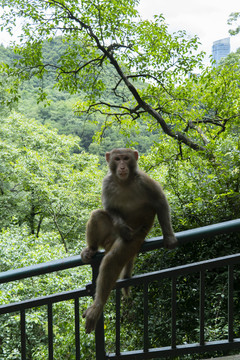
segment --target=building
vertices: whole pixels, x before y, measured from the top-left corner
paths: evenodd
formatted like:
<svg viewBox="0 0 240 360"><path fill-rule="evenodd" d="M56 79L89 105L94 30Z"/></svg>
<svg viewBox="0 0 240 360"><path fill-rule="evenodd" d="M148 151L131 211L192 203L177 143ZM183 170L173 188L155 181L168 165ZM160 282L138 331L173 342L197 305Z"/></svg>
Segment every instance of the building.
<svg viewBox="0 0 240 360"><path fill-rule="evenodd" d="M230 37L213 42L212 51L213 58L216 62L216 64L218 64L221 58L226 57L230 52Z"/></svg>

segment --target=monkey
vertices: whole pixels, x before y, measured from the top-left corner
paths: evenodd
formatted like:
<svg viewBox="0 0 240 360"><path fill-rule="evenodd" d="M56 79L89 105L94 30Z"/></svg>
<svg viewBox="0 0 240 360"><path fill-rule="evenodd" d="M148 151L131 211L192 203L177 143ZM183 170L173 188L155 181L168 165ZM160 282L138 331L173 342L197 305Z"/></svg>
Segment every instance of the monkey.
<svg viewBox="0 0 240 360"><path fill-rule="evenodd" d="M93 304L83 313L83 318L86 318L85 329L87 333L94 331L108 297L118 278L127 278L131 277L134 264L134 260L153 224L156 214L162 230L164 247L168 249L172 249L176 247L178 242L175 236L172 228L169 204L160 184L149 177L146 173L139 169L137 163L139 155L136 150L120 148L105 153L105 155L109 170L102 183L102 201L103 209L94 210L91 214L86 227L86 233L87 247L81 251L81 258L84 263L89 263L100 247L105 249L105 254L99 268L99 272L96 283L95 295ZM129 291L125 289L127 295Z"/></svg>

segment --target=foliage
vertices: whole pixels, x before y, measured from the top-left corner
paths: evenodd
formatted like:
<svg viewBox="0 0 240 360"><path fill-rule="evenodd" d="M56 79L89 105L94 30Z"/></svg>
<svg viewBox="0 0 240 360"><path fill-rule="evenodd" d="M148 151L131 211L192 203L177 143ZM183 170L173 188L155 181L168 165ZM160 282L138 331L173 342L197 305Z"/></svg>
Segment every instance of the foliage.
<svg viewBox="0 0 240 360"><path fill-rule="evenodd" d="M145 123L139 124L135 123L134 126L122 128L121 124L115 124L110 127L106 125L106 120L104 115L98 114L77 114L74 110L76 102L82 99L86 96L83 89L79 95L70 94L65 91L60 91L54 87L54 72L44 75L42 80L33 77L26 82L20 85L20 89L18 103L12 103L10 97L10 102L19 112L23 114L28 118L34 118L43 124L48 124L52 127L58 129L60 134L72 134L78 136L81 147L92 154L99 155L100 163L104 163L104 153L110 149L116 147L137 146L140 152L145 153L149 150L151 145L159 138L158 131L152 131ZM46 62L52 62L57 64L57 55L62 54L65 47L60 37L56 37L51 42L45 41L43 44L43 55ZM0 57L6 64L11 65L16 57L13 51L8 48L0 47ZM43 102L38 102L37 92L42 85L43 91L48 94L48 100ZM9 97L9 93L3 87L2 96L2 104L6 103L2 108L6 113L8 104L4 99ZM111 68L103 75L104 81L108 82L111 77ZM11 86L5 80L5 88ZM93 136L95 139L94 144L93 142ZM111 93L108 98L111 99Z"/></svg>
<svg viewBox="0 0 240 360"><path fill-rule="evenodd" d="M181 231L233 219L240 217L239 203L240 199L240 153L239 130L234 128L224 133L224 138L215 142L213 152L215 158L209 159L203 158L196 153L191 153L185 149L175 157L176 149L171 148L177 145L173 143L164 143L156 148L150 155L141 160L142 164L151 175L162 183L170 201L175 232ZM229 234L194 242L181 246L175 251L158 250L149 254L143 254L138 257L135 267L135 273L144 273L158 269L167 268L238 253L239 249L239 234ZM205 317L206 341L225 339L227 326L226 318L227 300L227 269L206 272L206 294ZM199 276L188 276L178 279L177 286L177 343L199 342ZM167 280L160 283L152 284L149 291L151 334L152 345L170 346L170 325L171 311L169 307L171 300L171 283ZM141 338L142 320L132 316L138 303L142 301L143 294L136 288L133 293L134 308L130 312L127 322L134 323L134 329L139 332L135 339ZM235 267L234 304L235 322L234 327L235 335L239 337L239 285L239 267ZM150 236L159 236L159 230L157 222ZM136 348L138 339L131 345Z"/></svg>
<svg viewBox="0 0 240 360"><path fill-rule="evenodd" d="M1 260L0 271L4 271L61 258L66 256L66 251L78 254L83 246L86 221L92 208L99 206L99 191L101 173L97 169L97 158L86 154L79 149L79 139L70 136L58 135L57 132L13 112L8 118L1 120L1 153L0 170L1 188L0 197L1 216L0 251ZM74 289L77 284L84 286L90 279L89 266L83 268L61 272L4 285L1 287L0 300L2 304ZM74 310L72 302L64 302L54 308L54 318L55 354L58 359L67 356L74 358L74 326ZM45 308L27 312L27 340L28 358L40 360L47 358L47 316ZM20 354L19 327L19 317L16 313L11 316L4 316L1 322L0 357L4 359L19 358ZM81 329L81 351L87 358L92 359L91 343L86 335L82 324ZM87 306L86 300L81 300L81 309ZM77 149L78 153L73 152Z"/></svg>
<svg viewBox="0 0 240 360"><path fill-rule="evenodd" d="M239 98L236 75L231 69L223 69L218 73L214 70L204 71L199 77L193 75L197 69L202 69L202 54L196 54L199 42L196 37L189 39L184 30L170 35L162 15L156 17L151 21L144 21L139 18L136 10L137 0L124 0L120 1L99 0L93 3L89 0L82 1L80 4L74 0L61 2L53 0L45 1L33 0L27 3L20 0L3 0L3 4L8 10L2 15L3 23L12 33L15 20L20 17L22 21L22 31L20 35L20 43L14 47L20 57L13 68L6 69L7 74L26 79L36 76L42 80L45 73L56 72L56 85L61 90L76 93L84 89L87 101L80 100L75 109L80 113L94 114L99 113L106 117L104 128L111 125L115 122L120 123L123 129L129 129L134 124L145 118L147 122L155 125L175 141L182 143L195 150L204 151L208 148L205 139L211 129L215 138L219 135L219 126L223 132L227 124L239 118ZM45 61L42 55L43 41L51 41L57 33L62 36L64 51L53 63ZM233 103L237 105L232 109L230 118L226 111L226 106ZM103 76L112 67L111 77L108 82ZM39 99L44 100L46 93L40 90Z"/></svg>
<svg viewBox="0 0 240 360"><path fill-rule="evenodd" d="M1 227L7 226L12 219L20 225L26 223L31 234L39 235L40 231L57 231L66 249L75 247L80 235L84 233L86 220L90 211L99 205L100 181L101 173L96 170L98 159L83 152L78 154L74 153L74 149L80 150L78 144L79 140L70 136L60 135L56 132L38 124L33 120L27 120L16 113L7 118L2 120L0 145L1 149L0 173L1 173L0 195L1 207Z"/></svg>
<svg viewBox="0 0 240 360"><path fill-rule="evenodd" d="M240 26L236 24L238 20L240 17L240 12L234 12L230 14L228 21L228 25L232 25L234 24L236 26L235 29L230 29L229 31L230 35L237 35L240 31Z"/></svg>
<svg viewBox="0 0 240 360"><path fill-rule="evenodd" d="M0 234L0 255L2 260L0 266L0 271L4 271L14 268L18 268L61 258L65 256L65 250L63 245L59 245L59 236L55 233L48 233L40 235L37 239L34 235L29 235L28 229L24 227L20 227L13 225L7 230L3 230ZM29 279L1 285L0 298L0 304L4 304L52 294L59 292L74 290L77 283L82 287L90 280L91 274L89 267L84 266L79 268L72 269ZM54 306L54 353L56 357L60 359L64 357L71 359L75 359L74 342L75 344L74 329L74 305L70 300ZM45 360L48 356L47 328L47 312L45 307L26 311L27 327L26 325L27 337L27 358L33 360ZM19 326L20 316L16 313L12 313L14 314L1 316L0 357L4 360L20 358L20 345ZM80 328L81 336L81 351L84 356L89 359L93 359L91 348L93 345L91 339L85 335L83 323ZM86 301L80 299L81 309L87 306Z"/></svg>
<svg viewBox="0 0 240 360"><path fill-rule="evenodd" d="M0 67L0 105L1 103L0 115L5 115L9 113L9 109L11 110L16 108L16 103L19 99L20 96L18 91L19 87L19 82L17 78L13 76L9 77L6 72L8 68L8 64L2 64Z"/></svg>

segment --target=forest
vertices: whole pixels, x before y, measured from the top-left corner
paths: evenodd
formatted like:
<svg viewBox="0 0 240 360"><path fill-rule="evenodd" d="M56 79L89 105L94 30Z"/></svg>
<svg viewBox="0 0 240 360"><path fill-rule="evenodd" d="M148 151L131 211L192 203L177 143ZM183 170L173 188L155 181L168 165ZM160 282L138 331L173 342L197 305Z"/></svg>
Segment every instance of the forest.
<svg viewBox="0 0 240 360"><path fill-rule="evenodd" d="M204 54L198 51L199 41L197 37L190 38L183 29L171 35L162 14L151 20L142 20L136 10L137 0L108 1L82 1L80 6L77 1L4 0L1 4L9 9L2 16L1 21L12 34L17 19L22 19L22 30L19 41L8 47L0 46L0 230L0 272L79 254L85 245L85 227L91 211L101 207L101 184L106 171L105 152L117 147L130 147L140 152L139 167L162 184L170 205L173 225L175 232L240 218L240 48L217 64L203 65ZM231 234L184 245L172 251L159 250L139 255L136 261L134 273L138 274L231 254L239 252L239 234ZM0 305L84 286L91 280L91 269L87 266L77 269L3 285L0 290ZM208 308L210 319L206 326L209 340L226 336L224 312L227 301L226 272L219 272L213 282L212 273L208 278ZM66 302L56 306L54 333L57 359L75 359L72 345L74 339L72 303ZM168 302L170 298L169 284L163 282L160 288L153 288L151 293L153 342L160 338L163 347L169 340L170 332ZM195 340L198 317L193 288L186 278L179 285L179 310L183 315L178 324L180 341ZM123 335L127 351L139 347L142 314L140 289L134 289L130 298L126 299L123 320ZM28 336L29 360L47 359L47 321L45 312L39 309L28 315ZM0 359L20 359L19 338L19 315L3 316L0 325ZM81 326L81 350L86 359L93 359L94 336L86 334ZM113 346L112 295L106 307L106 335L109 350ZM237 272L234 305L240 311L240 267ZM162 235L157 220L148 237ZM238 312L234 331L240 335L240 312ZM130 324L136 329L130 339L127 331ZM82 312L89 301L82 301ZM161 320L155 311L161 308Z"/></svg>

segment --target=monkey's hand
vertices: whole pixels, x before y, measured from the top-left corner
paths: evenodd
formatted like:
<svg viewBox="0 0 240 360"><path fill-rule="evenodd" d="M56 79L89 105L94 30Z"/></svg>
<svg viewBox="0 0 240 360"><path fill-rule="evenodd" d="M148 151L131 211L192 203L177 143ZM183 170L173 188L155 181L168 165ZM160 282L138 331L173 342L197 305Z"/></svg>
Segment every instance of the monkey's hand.
<svg viewBox="0 0 240 360"><path fill-rule="evenodd" d="M84 249L83 249L81 253L81 258L83 262L83 263L87 263L91 262L92 257L96 254L97 250L94 250L88 247Z"/></svg>
<svg viewBox="0 0 240 360"><path fill-rule="evenodd" d="M174 234L172 235L164 236L163 241L164 247L167 249L173 249L178 245L178 241Z"/></svg>
<svg viewBox="0 0 240 360"><path fill-rule="evenodd" d="M95 330L97 322L103 310L103 308L100 304L96 304L94 303L83 313L82 317L87 319L86 320L85 329L86 333L90 333Z"/></svg>

